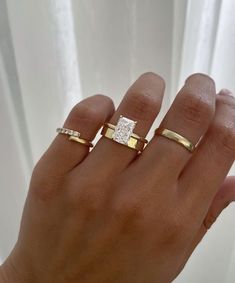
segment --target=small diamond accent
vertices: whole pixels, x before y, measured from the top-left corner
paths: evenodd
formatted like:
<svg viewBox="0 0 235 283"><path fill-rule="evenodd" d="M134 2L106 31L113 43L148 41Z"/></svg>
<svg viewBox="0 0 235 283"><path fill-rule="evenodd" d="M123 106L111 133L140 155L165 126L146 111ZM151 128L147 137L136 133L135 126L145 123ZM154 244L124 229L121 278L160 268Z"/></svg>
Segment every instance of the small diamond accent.
<svg viewBox="0 0 235 283"><path fill-rule="evenodd" d="M113 136L113 140L119 143L123 144L127 144L131 136L136 125L136 122L132 120L122 116L120 116L120 117L117 124L115 128L115 131Z"/></svg>
<svg viewBox="0 0 235 283"><path fill-rule="evenodd" d="M74 131L73 134L74 137L80 137L80 133L76 131Z"/></svg>
<svg viewBox="0 0 235 283"><path fill-rule="evenodd" d="M57 133L64 134L71 136L78 137L78 138L80 137L80 133L77 131L72 130L65 128L58 128L56 129Z"/></svg>

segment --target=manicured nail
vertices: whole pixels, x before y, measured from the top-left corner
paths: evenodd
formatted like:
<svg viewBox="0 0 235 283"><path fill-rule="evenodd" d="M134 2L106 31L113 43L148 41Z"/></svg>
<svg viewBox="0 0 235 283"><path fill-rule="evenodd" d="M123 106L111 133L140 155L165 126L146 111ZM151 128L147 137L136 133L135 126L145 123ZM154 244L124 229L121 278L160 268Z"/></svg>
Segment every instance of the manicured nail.
<svg viewBox="0 0 235 283"><path fill-rule="evenodd" d="M225 89L223 89L218 93L221 95L227 95L233 97L234 97L234 95L230 90L223 88Z"/></svg>

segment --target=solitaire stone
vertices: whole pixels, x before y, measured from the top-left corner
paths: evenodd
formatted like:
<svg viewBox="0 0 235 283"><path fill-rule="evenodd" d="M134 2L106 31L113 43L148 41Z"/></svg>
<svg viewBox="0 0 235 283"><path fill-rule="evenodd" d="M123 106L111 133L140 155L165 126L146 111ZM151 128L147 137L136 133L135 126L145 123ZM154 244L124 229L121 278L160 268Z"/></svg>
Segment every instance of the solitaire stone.
<svg viewBox="0 0 235 283"><path fill-rule="evenodd" d="M120 117L114 131L113 140L119 143L123 144L127 144L131 136L136 125L136 122L132 120L122 116L120 116Z"/></svg>

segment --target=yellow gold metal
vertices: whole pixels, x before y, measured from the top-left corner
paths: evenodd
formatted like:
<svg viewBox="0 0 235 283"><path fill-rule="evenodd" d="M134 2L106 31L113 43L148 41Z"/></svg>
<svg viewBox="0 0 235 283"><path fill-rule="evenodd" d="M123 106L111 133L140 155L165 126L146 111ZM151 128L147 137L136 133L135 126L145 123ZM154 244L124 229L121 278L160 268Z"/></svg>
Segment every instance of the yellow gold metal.
<svg viewBox="0 0 235 283"><path fill-rule="evenodd" d="M140 137L138 135L132 134L129 140L125 145L132 149L134 149L140 152L142 152L144 148L148 141L147 140ZM101 132L101 135L105 136L105 137L110 139L113 140L113 136L115 131L115 126L111 124L107 123L108 124L105 124Z"/></svg>
<svg viewBox="0 0 235 283"><path fill-rule="evenodd" d="M89 147L93 147L93 144L87 140L74 136L70 136L69 139L69 140L74 141L81 144L85 145Z"/></svg>
<svg viewBox="0 0 235 283"><path fill-rule="evenodd" d="M93 147L93 144L89 141L82 138L81 139L81 135L80 132L66 128L62 127L63 128L57 128L56 131L58 134L62 134L67 135L69 136L69 140L74 141L81 144L85 145L89 147Z"/></svg>
<svg viewBox="0 0 235 283"><path fill-rule="evenodd" d="M177 133L168 129L162 128L157 128L155 131L155 135L161 135L165 137L174 141L183 146L188 150L191 152L193 152L195 149L195 147L189 140Z"/></svg>

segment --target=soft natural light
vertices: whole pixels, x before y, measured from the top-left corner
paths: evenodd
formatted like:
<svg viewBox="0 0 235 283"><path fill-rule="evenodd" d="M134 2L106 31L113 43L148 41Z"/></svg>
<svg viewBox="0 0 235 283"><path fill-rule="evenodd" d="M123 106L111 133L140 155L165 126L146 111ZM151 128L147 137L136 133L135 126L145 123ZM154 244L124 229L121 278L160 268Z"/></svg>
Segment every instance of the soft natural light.
<svg viewBox="0 0 235 283"><path fill-rule="evenodd" d="M4 124L1 140L4 146L0 147L1 162L0 167L0 241L0 262L5 259L15 242L24 201L33 165L45 150L55 135L54 129L62 123L72 106L85 97L98 93L110 96L117 105L127 88L142 72L151 71L161 74L168 84L162 110L155 124L157 125L173 100L178 89L188 75L195 72L203 72L209 74L216 80L218 89L226 87L235 92L235 62L234 58L235 42L235 0L199 0L149 1L83 0L21 0L19 6L19 0L1 0L0 5L0 117ZM192 257L181 275L175 282L180 283L234 283L235 243L234 207L229 207L223 214ZM6 146L10 146L12 152L6 152ZM229 174L235 174L234 166Z"/></svg>

